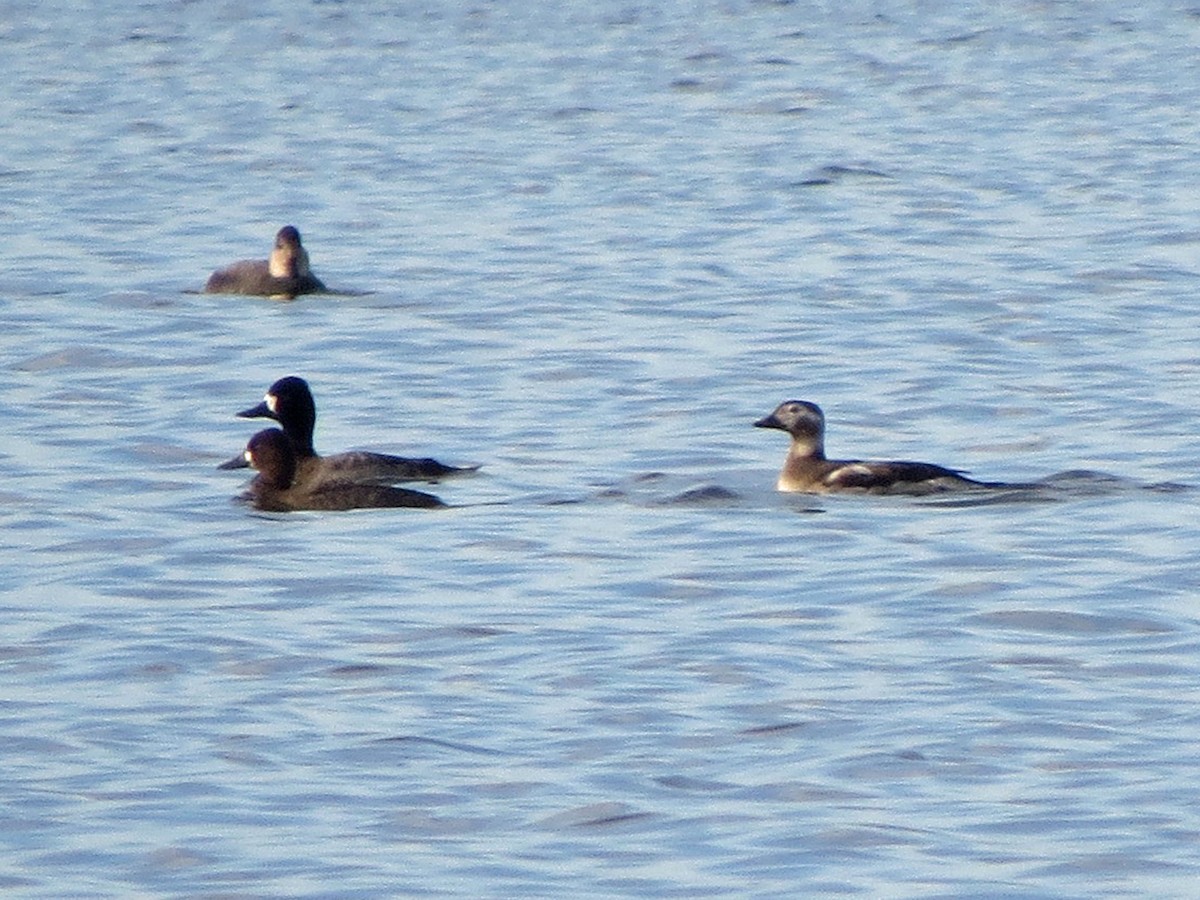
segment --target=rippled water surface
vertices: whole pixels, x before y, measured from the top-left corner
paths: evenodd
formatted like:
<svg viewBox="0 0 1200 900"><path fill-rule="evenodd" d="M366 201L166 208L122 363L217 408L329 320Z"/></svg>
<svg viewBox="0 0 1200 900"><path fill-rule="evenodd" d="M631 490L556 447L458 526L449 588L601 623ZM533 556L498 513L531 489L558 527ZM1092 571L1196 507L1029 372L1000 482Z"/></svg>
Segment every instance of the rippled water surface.
<svg viewBox="0 0 1200 900"><path fill-rule="evenodd" d="M2 668L0 886L13 896L1190 896L1200 875L1200 527L1197 516L1200 13L1176 3L832 4L144 3L96 9L49 0L1 9L0 410ZM263 515L233 502L245 476L216 470L260 424L233 417L285 373L307 376L318 398L317 448L364 447L484 466L479 475L434 487L452 509ZM1043 481L1038 491L972 498L802 497L773 491L786 440L750 424L789 396L824 406L832 455L931 459L991 480ZM288 302L196 294L213 267L267 253L276 228L300 228L317 274L340 294Z"/></svg>

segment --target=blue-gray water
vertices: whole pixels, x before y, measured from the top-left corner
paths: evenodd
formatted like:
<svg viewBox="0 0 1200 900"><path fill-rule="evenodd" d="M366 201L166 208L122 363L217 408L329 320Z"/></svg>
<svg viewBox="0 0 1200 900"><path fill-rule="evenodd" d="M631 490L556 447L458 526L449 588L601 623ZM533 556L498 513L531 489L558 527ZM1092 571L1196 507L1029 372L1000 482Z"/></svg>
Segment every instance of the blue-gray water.
<svg viewBox="0 0 1200 900"><path fill-rule="evenodd" d="M1 507L0 888L26 897L745 896L1190 896L1200 875L1200 557L1198 553L1200 12L1180 3L372 3L49 3L0 5L0 386ZM436 488L453 510L261 515L232 502L243 476L215 470L261 425L232 417L285 373L306 375L318 396L318 449L365 447L484 464L481 475ZM789 396L824 405L833 455L931 459L991 479L1051 479L1057 488L1028 503L786 497L772 490L787 441L749 425ZM215 266L265 254L284 223L300 227L317 274L346 295L284 302L194 294Z"/></svg>

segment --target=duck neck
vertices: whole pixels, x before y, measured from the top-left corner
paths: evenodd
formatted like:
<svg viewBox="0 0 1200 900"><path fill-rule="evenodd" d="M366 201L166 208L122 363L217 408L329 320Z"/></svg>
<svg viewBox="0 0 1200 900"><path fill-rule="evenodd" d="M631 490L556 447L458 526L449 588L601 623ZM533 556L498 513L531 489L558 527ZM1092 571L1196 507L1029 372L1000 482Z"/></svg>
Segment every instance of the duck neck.
<svg viewBox="0 0 1200 900"><path fill-rule="evenodd" d="M271 276L276 278L287 279L297 278L299 274L296 257L291 248L282 247L273 249L269 259L268 267Z"/></svg>
<svg viewBox="0 0 1200 900"><path fill-rule="evenodd" d="M292 444L295 454L298 459L313 457L317 456L313 444L313 435L315 428L315 406L308 404L296 404L296 407L285 410L285 414L280 421L284 431Z"/></svg>
<svg viewBox="0 0 1200 900"><path fill-rule="evenodd" d="M288 430L288 436L292 441L297 458L311 458L317 455L313 446L312 433L312 427L305 430L298 429L294 432Z"/></svg>
<svg viewBox="0 0 1200 900"><path fill-rule="evenodd" d="M826 457L823 442L820 438L815 438L804 436L794 436L789 453L790 457L796 459L805 459L817 461L825 461Z"/></svg>

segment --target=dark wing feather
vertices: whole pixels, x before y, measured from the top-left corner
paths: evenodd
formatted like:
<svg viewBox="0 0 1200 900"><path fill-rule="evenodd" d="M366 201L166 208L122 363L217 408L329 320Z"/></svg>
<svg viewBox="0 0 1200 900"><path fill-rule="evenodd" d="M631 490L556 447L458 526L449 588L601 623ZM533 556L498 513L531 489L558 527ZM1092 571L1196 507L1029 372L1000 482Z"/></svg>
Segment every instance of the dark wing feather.
<svg viewBox="0 0 1200 900"><path fill-rule="evenodd" d="M978 484L957 471L933 464L907 461L889 461L885 462L848 462L831 471L823 481L829 486L835 488L885 491L891 489L912 487L944 479L948 481L939 487L962 486Z"/></svg>
<svg viewBox="0 0 1200 900"><path fill-rule="evenodd" d="M344 510L366 508L436 508L446 506L438 497L424 492L384 485L335 483L322 486L298 499L295 508L314 510Z"/></svg>
<svg viewBox="0 0 1200 900"><path fill-rule="evenodd" d="M326 479L367 483L388 484L399 481L435 481L441 478L473 472L479 467L456 467L443 464L433 458L409 458L365 451L351 451L323 457L322 464L327 473Z"/></svg>

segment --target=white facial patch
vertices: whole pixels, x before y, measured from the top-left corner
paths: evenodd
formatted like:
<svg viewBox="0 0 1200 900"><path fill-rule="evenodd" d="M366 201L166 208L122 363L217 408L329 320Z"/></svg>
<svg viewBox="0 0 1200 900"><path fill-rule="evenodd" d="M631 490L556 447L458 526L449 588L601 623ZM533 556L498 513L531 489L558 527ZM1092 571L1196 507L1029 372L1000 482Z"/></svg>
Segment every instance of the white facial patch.
<svg viewBox="0 0 1200 900"><path fill-rule="evenodd" d="M264 401L268 409L273 413L277 413L278 399L275 395L269 393L264 396Z"/></svg>

